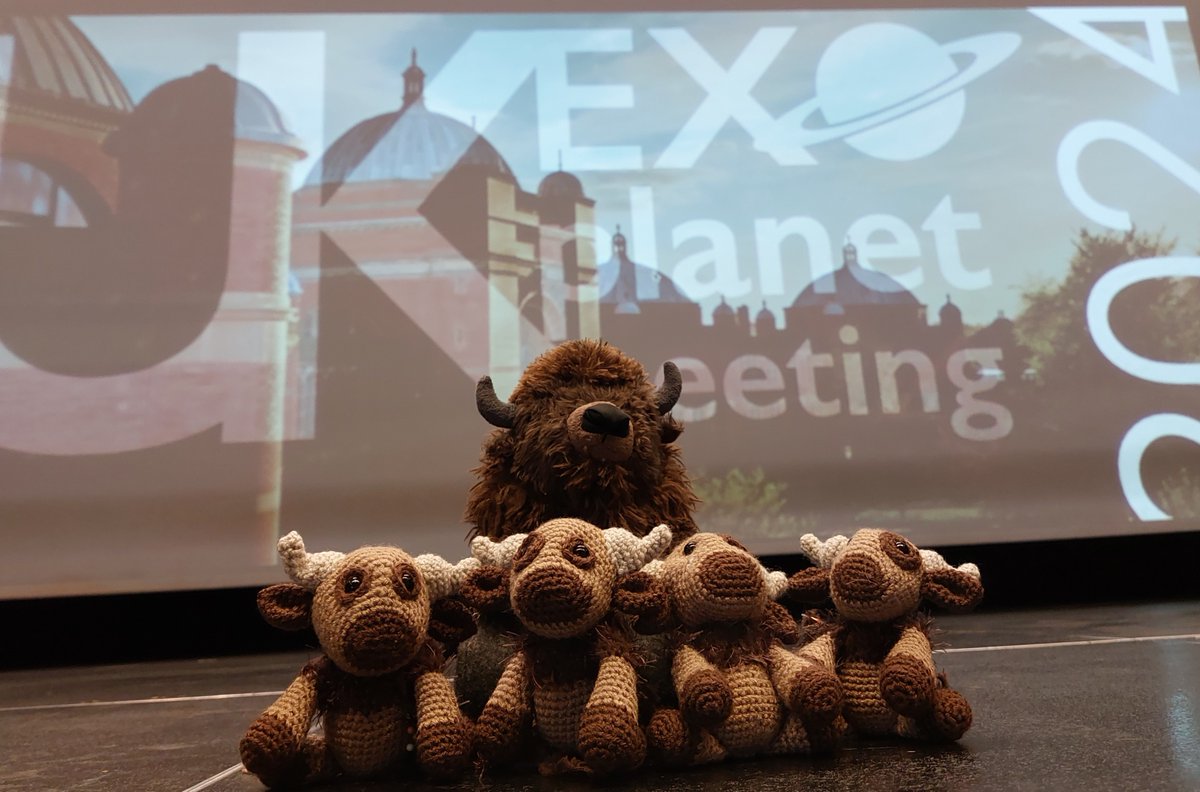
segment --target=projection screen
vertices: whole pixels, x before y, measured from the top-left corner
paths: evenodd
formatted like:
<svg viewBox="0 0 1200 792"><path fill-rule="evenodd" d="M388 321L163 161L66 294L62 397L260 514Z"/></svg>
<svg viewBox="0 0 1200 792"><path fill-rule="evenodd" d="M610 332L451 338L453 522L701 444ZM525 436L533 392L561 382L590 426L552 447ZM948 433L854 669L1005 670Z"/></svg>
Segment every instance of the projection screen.
<svg viewBox="0 0 1200 792"><path fill-rule="evenodd" d="M463 509L487 426L475 410L474 383L486 373L505 397L528 362L564 338L605 337L658 375L668 359L683 371L680 447L702 500L701 527L736 534L758 553L796 552L798 536L885 525L933 547L1200 529L1200 109L1195 5L1019 7L693 8L681 0L657 4L558 3L550 13L493 2L487 12L432 13L416 4L217 3L51 2L0 17L0 598L251 585L279 579L273 547L281 534L298 529L315 549L398 542L413 552L465 553Z"/></svg>

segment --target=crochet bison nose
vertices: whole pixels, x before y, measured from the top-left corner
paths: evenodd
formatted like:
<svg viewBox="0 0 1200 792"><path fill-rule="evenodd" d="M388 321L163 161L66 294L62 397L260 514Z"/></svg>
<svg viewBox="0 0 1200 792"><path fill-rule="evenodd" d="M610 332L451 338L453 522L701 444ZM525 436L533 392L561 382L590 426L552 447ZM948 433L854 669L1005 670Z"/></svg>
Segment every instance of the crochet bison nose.
<svg viewBox="0 0 1200 792"><path fill-rule="evenodd" d="M528 571L518 583L514 595L514 609L522 620L544 625L573 623L586 615L592 603L591 593L579 578L565 569L549 567Z"/></svg>
<svg viewBox="0 0 1200 792"><path fill-rule="evenodd" d="M855 553L844 557L837 562L831 574L831 583L836 595L841 598L862 602L878 599L882 597L886 590L886 583L879 564L871 557Z"/></svg>
<svg viewBox="0 0 1200 792"><path fill-rule="evenodd" d="M371 611L353 620L347 628L344 641L344 655L357 668L370 671L392 670L408 661L415 647L417 634L412 625L398 613L391 611Z"/></svg>
<svg viewBox="0 0 1200 792"><path fill-rule="evenodd" d="M716 552L704 559L699 566L699 578L704 588L712 597L725 600L748 600L757 598L763 587L763 579L760 566L756 560L742 553L730 552Z"/></svg>
<svg viewBox="0 0 1200 792"><path fill-rule="evenodd" d="M624 438L628 436L630 427L630 418L626 413L611 403L605 402L598 402L586 408L582 416L581 427L586 432Z"/></svg>

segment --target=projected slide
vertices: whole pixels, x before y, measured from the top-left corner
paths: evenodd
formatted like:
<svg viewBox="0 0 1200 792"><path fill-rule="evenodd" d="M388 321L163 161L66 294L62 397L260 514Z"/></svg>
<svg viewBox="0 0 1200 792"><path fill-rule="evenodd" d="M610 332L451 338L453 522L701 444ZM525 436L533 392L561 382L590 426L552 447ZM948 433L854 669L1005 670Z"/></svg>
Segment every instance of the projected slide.
<svg viewBox="0 0 1200 792"><path fill-rule="evenodd" d="M315 548L388 541L453 557L466 551L462 512L487 426L474 409L474 381L488 373L503 398L531 359L562 339L603 336L657 372L670 359L684 372L681 448L704 503L697 520L706 529L738 534L757 552L795 552L799 535L888 526L923 544L946 545L1200 529L1200 81L1192 10L1181 6L668 13L452 14L363 13L86 15L0 17L0 559L0 597L258 584L278 577L273 548L280 534L299 529Z"/></svg>

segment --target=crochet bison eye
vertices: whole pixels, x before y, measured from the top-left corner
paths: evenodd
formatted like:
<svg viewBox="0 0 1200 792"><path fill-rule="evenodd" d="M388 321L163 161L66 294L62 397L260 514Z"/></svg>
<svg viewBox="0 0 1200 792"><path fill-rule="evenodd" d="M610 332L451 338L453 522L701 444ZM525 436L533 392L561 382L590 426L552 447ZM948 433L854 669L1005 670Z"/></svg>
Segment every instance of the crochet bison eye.
<svg viewBox="0 0 1200 792"><path fill-rule="evenodd" d="M895 533L885 532L879 538L880 547L901 569L912 571L920 567L921 559L915 547L908 541Z"/></svg>
<svg viewBox="0 0 1200 792"><path fill-rule="evenodd" d="M363 582L361 574L357 572L352 572L347 574L343 582L343 589L345 593L350 594L354 593L359 590Z"/></svg>
<svg viewBox="0 0 1200 792"><path fill-rule="evenodd" d="M688 542L683 549L683 555L690 555L696 548L696 542Z"/></svg>
<svg viewBox="0 0 1200 792"><path fill-rule="evenodd" d="M582 543L577 543L573 549L574 554L578 556L586 558L590 555L590 551L586 545Z"/></svg>
<svg viewBox="0 0 1200 792"><path fill-rule="evenodd" d="M415 578L412 574L413 573L405 571L400 577L400 581L404 588L410 593L415 590L416 583Z"/></svg>

